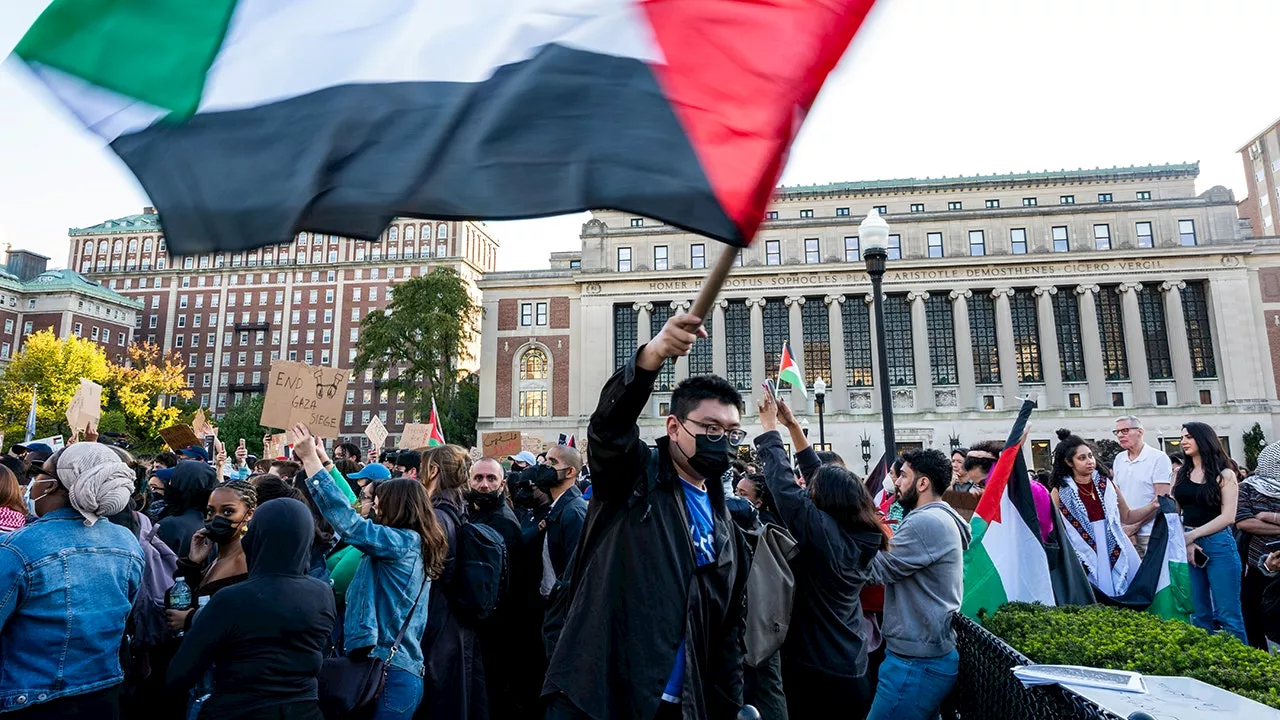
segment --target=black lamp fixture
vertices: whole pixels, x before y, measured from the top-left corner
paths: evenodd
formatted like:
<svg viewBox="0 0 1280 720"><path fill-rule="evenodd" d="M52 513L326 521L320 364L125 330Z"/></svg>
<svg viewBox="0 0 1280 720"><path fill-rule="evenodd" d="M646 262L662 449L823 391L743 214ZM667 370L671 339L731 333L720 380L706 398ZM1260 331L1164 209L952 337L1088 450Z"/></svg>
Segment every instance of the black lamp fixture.
<svg viewBox="0 0 1280 720"><path fill-rule="evenodd" d="M864 432L860 440L861 451L864 464L864 473L869 472L869 462L872 456L871 447L872 447L870 437Z"/></svg>
<svg viewBox="0 0 1280 720"><path fill-rule="evenodd" d="M885 457L891 459L896 457L896 444L884 322L882 282L886 267L889 227L878 211L873 209L859 225L859 234L863 247L863 258L872 283L873 303L879 376L877 380L880 387L881 408L884 438Z"/></svg>

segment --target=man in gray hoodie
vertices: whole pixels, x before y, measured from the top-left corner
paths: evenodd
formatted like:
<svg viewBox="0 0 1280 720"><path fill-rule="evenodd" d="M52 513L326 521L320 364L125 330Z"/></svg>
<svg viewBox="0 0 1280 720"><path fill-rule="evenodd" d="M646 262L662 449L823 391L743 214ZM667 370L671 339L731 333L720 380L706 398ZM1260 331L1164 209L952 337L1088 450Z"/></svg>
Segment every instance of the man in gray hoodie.
<svg viewBox="0 0 1280 720"><path fill-rule="evenodd" d="M880 668L876 696L867 720L929 720L937 715L939 706L954 686L958 674L959 656L951 618L960 607L963 593L963 553L972 538L968 524L941 499L952 479L951 463L940 451L912 450L903 455L902 471L895 481L900 504L908 512L896 528L888 550L879 552L871 566L869 582L886 585L883 631L887 647L886 656Z"/></svg>

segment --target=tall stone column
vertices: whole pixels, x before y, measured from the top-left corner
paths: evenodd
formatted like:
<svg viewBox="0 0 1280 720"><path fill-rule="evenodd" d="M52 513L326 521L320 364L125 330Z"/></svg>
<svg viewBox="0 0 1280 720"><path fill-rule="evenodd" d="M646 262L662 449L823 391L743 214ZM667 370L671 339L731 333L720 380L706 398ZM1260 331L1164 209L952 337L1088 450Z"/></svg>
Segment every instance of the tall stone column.
<svg viewBox="0 0 1280 720"><path fill-rule="evenodd" d="M759 384L765 380L769 371L765 366L765 356L763 342L763 306L765 302L763 298L749 298L746 302L750 312L751 366L752 381L751 386L753 391Z"/></svg>
<svg viewBox="0 0 1280 720"><path fill-rule="evenodd" d="M1190 355L1187 345L1187 336L1185 318L1180 291L1186 286L1184 281L1164 281L1159 288L1164 294L1164 302L1168 339L1175 382L1175 389L1177 405L1187 405L1198 404Z"/></svg>
<svg viewBox="0 0 1280 720"><path fill-rule="evenodd" d="M806 363L803 334L803 319L802 308L807 299L803 296L785 297L785 302L789 312L789 342L792 356L802 370L806 382L812 384L814 377L811 370ZM793 395L792 399L793 403L798 402Z"/></svg>
<svg viewBox="0 0 1280 720"><path fill-rule="evenodd" d="M637 345L643 345L652 339L651 326L650 328L651 319L652 303L635 303L632 308L637 311Z"/></svg>
<svg viewBox="0 0 1280 720"><path fill-rule="evenodd" d="M871 397L872 410L879 413L882 409L882 404L880 400L880 385L882 381L881 370L879 363L879 357L878 348L873 347L871 355L872 372ZM878 339L883 342L879 332L873 307L874 293L866 293L864 301L868 307L868 320L870 335L873 343ZM882 302L886 299L882 295Z"/></svg>
<svg viewBox="0 0 1280 720"><path fill-rule="evenodd" d="M675 359L675 382L677 383L689 377L689 359L688 354ZM687 312L691 305L690 301L685 300L683 301L674 301L670 303L673 313L677 314Z"/></svg>
<svg viewBox="0 0 1280 720"><path fill-rule="evenodd" d="M959 411L968 411L976 409L974 381L975 380L973 351L967 301L973 295L971 290L953 290L949 296L952 300L954 335L958 375L957 398Z"/></svg>
<svg viewBox="0 0 1280 720"><path fill-rule="evenodd" d="M1036 287L1034 291L1037 301L1040 355L1045 386L1045 397L1041 399L1040 406L1046 408L1061 408L1065 405L1060 357L1052 297L1059 291L1055 286Z"/></svg>
<svg viewBox="0 0 1280 720"><path fill-rule="evenodd" d="M1142 291L1142 283L1126 282L1119 285L1117 291L1122 297L1122 312L1125 334L1125 344L1131 387L1134 398L1134 406L1144 407L1153 405L1145 346L1137 293Z"/></svg>
<svg viewBox="0 0 1280 720"><path fill-rule="evenodd" d="M823 299L828 308L828 317L832 374L826 402L830 412L840 412L847 411L849 398L847 369L845 354L845 339L843 333L843 325L842 306L846 299L844 295L828 295Z"/></svg>
<svg viewBox="0 0 1280 720"><path fill-rule="evenodd" d="M725 312L728 302L722 299L716 302L713 306L711 328L713 351L713 373L721 377L727 377L727 351L726 336L727 330Z"/></svg>
<svg viewBox="0 0 1280 720"><path fill-rule="evenodd" d="M930 348L925 302L929 296L928 292L908 292L907 299L911 304L913 359L915 382L915 407L918 412L931 412L936 408L932 382Z"/></svg>
<svg viewBox="0 0 1280 720"><path fill-rule="evenodd" d="M1106 395L1106 381L1097 316L1096 295L1100 290L1099 285L1080 285L1075 290L1078 296L1079 322L1081 330L1082 348L1091 408L1110 407L1110 399Z"/></svg>
<svg viewBox="0 0 1280 720"><path fill-rule="evenodd" d="M1006 407L1014 408L1018 395L1020 376L1018 371L1016 349L1012 323L1010 299L1014 292L1010 287L992 290L992 296L995 300L995 316L999 364L1001 372L1002 389Z"/></svg>

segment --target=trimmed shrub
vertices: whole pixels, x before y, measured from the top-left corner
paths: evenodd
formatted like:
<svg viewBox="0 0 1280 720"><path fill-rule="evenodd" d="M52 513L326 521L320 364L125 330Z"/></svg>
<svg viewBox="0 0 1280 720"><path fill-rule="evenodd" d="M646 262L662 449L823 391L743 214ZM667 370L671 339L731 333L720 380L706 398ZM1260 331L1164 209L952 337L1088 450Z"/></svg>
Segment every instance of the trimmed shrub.
<svg viewBox="0 0 1280 720"><path fill-rule="evenodd" d="M1147 675L1191 677L1270 706L1280 709L1280 658L1248 646L1226 633L1212 634L1177 620L1164 620L1152 614L1099 605L1055 607L1024 603L1009 603L981 621L986 628L1037 663L1087 666L1139 672Z"/></svg>

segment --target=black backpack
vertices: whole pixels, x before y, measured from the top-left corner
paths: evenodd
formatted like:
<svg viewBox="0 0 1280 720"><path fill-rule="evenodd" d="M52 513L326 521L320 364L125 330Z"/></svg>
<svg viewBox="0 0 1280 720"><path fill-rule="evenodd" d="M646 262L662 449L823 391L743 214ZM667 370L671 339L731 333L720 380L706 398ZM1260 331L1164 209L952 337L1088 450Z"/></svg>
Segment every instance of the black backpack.
<svg viewBox="0 0 1280 720"><path fill-rule="evenodd" d="M441 506L449 511L457 524L455 562L451 581L447 590L454 611L462 620L474 622L487 619L497 610L500 598L506 596L508 581L508 555L504 540L500 533L486 524L471 522L450 505L446 504Z"/></svg>

